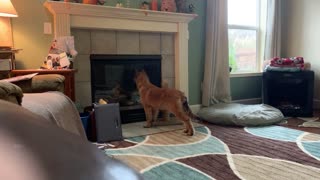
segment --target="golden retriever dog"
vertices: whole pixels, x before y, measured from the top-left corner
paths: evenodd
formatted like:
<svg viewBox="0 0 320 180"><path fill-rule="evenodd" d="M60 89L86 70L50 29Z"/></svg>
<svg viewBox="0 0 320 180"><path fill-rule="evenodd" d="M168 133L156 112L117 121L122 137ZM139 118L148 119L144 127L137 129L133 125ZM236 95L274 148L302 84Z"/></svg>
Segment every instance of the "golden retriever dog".
<svg viewBox="0 0 320 180"><path fill-rule="evenodd" d="M160 88L154 85L150 82L148 77L145 71L136 72L135 79L136 85L140 95L141 105L142 103L146 116L146 125L143 127L147 128L151 127L153 122L158 116L159 110L163 110L168 111L174 114L179 120L183 121L186 129L184 131L187 135L192 136L194 133L194 129L190 119L195 118L199 118L192 113L190 109L186 98L183 92L175 89L164 87L165 88Z"/></svg>

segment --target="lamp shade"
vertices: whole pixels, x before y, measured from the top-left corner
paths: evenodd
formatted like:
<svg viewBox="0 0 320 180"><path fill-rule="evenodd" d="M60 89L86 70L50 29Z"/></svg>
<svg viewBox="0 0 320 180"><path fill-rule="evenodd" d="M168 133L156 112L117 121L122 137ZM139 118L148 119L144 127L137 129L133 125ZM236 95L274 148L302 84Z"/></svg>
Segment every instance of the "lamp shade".
<svg viewBox="0 0 320 180"><path fill-rule="evenodd" d="M0 16L5 17L16 17L18 16L17 13L10 0L0 0Z"/></svg>

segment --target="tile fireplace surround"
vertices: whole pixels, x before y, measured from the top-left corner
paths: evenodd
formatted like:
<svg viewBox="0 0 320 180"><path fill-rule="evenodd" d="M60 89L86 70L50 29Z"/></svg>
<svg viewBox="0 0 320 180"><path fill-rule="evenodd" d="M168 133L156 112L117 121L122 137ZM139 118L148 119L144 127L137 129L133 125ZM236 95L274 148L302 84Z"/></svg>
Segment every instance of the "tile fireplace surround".
<svg viewBox="0 0 320 180"><path fill-rule="evenodd" d="M54 33L55 37L70 35L75 35L75 48L79 51L79 55L76 60L75 64L79 70L77 77L76 94L80 97L85 97L80 104L87 105L91 98L90 85L90 80L84 78L88 73L90 76L89 59L89 53L118 54L160 54L163 56L162 69L166 72L162 72L162 77L172 83L178 89L184 92L188 96L188 24L192 20L198 15L194 14L172 13L165 12L144 10L137 9L119 8L105 6L81 4L77 3L68 3L53 1L48 1L43 4L52 14L54 19ZM126 44L131 41L131 45L126 48L121 48L121 43ZM89 46L77 45L78 41L83 42L88 42ZM103 43L104 40L106 48L101 47ZM96 43L94 39L100 40ZM151 42L149 47L148 42Z"/></svg>

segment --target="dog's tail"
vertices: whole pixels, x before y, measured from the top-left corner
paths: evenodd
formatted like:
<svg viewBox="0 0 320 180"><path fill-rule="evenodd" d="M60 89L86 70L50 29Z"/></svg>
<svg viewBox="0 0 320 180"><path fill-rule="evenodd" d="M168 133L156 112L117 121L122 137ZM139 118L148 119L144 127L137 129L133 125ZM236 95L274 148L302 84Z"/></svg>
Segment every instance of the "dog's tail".
<svg viewBox="0 0 320 180"><path fill-rule="evenodd" d="M184 111L186 112L191 119L195 119L201 121L202 119L198 116L193 113L190 108L187 100L187 97L184 96L182 99L182 103Z"/></svg>

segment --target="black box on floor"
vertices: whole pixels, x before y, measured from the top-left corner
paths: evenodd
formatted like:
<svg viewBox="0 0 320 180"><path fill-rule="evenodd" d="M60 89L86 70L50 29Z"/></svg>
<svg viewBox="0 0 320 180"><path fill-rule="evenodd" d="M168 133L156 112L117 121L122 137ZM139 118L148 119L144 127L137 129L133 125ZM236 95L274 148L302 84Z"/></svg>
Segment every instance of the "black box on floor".
<svg viewBox="0 0 320 180"><path fill-rule="evenodd" d="M273 106L279 109L285 116L302 117L312 117L313 115L314 76L314 71L289 72L273 72L263 72L263 103Z"/></svg>
<svg viewBox="0 0 320 180"><path fill-rule="evenodd" d="M94 113L96 128L96 138L97 142L104 142L121 140L123 139L122 132L121 121L120 117L119 104L117 103L114 103L110 104L94 104Z"/></svg>

